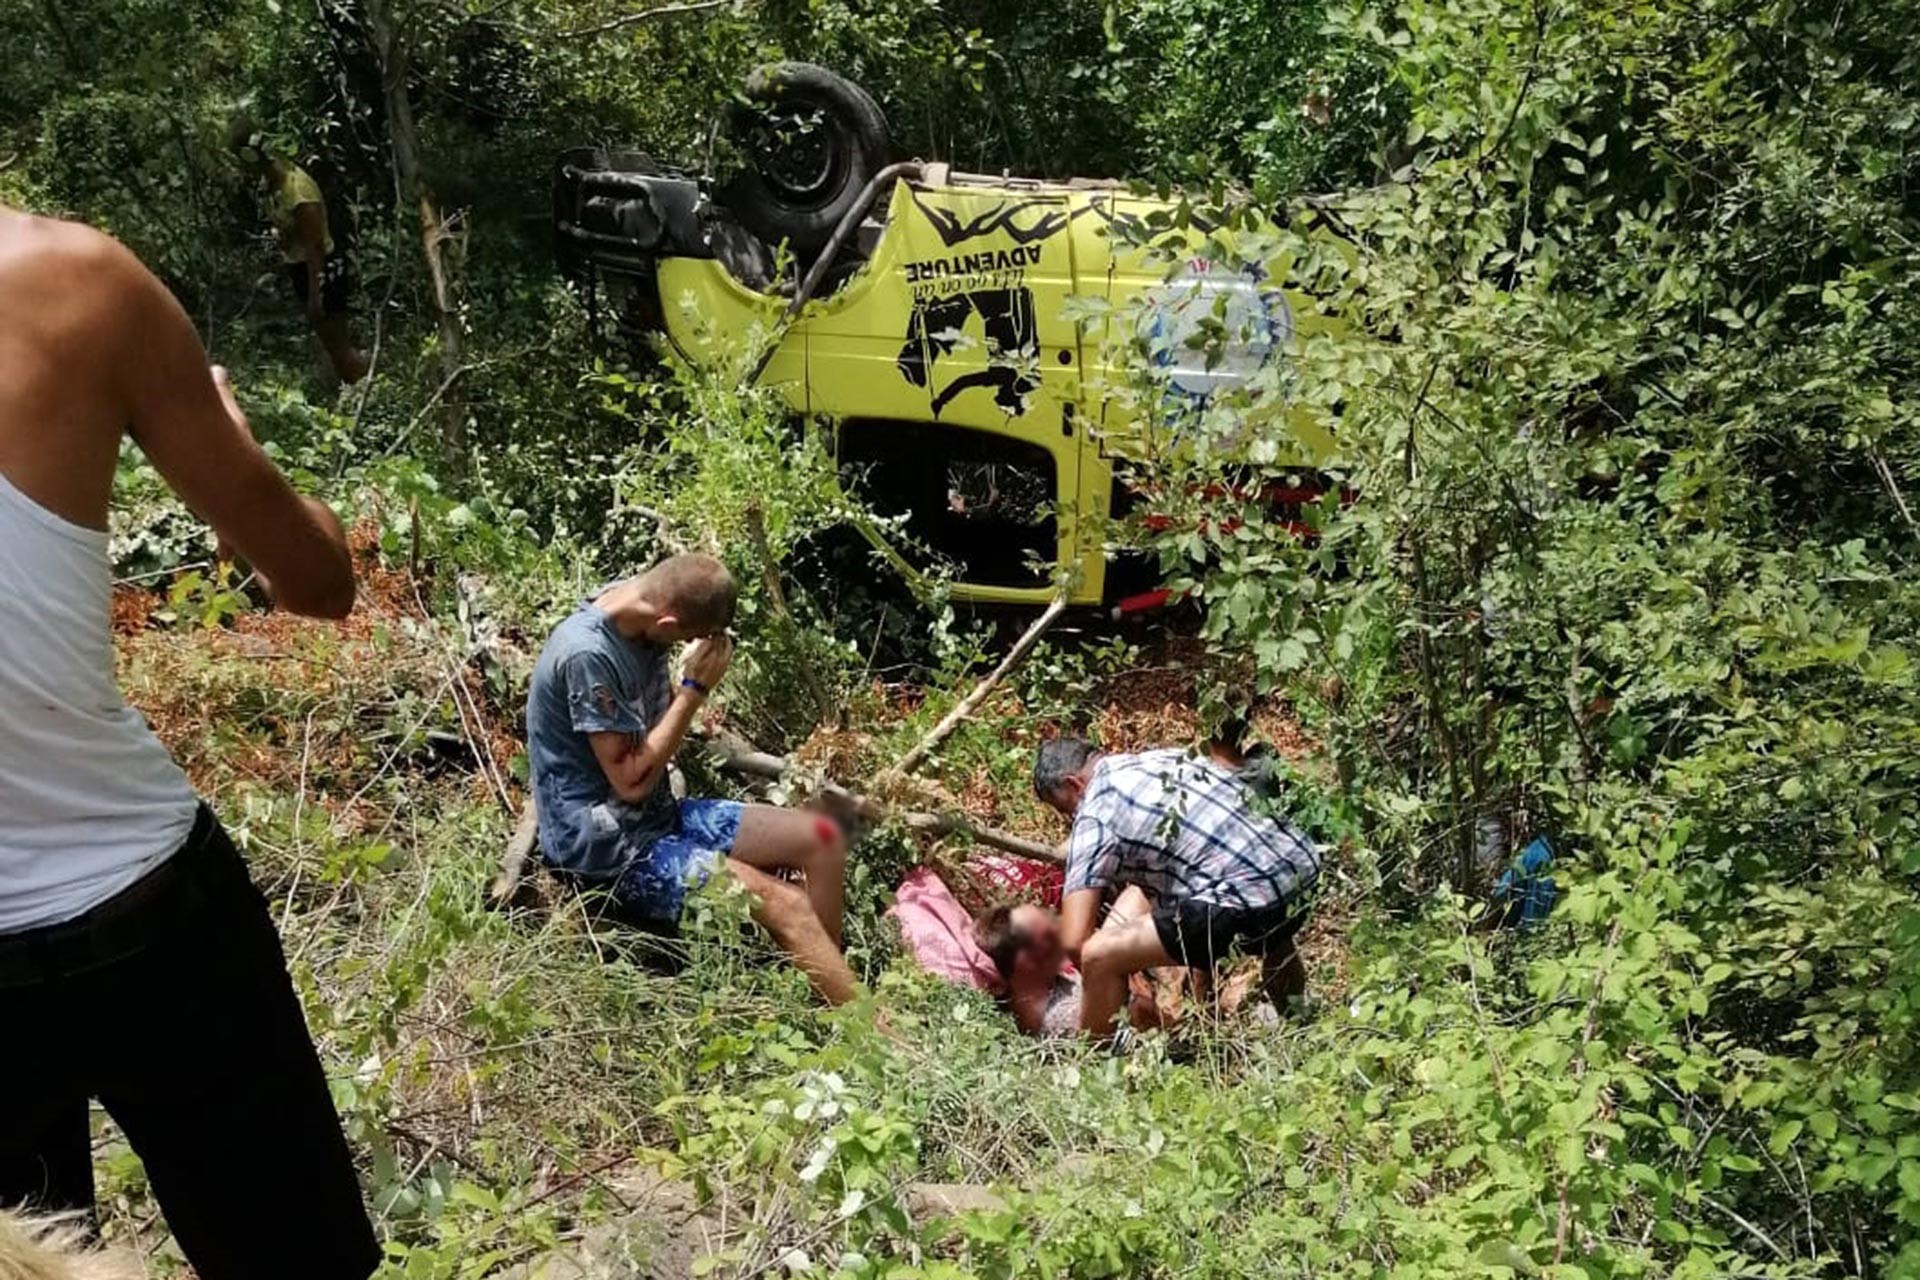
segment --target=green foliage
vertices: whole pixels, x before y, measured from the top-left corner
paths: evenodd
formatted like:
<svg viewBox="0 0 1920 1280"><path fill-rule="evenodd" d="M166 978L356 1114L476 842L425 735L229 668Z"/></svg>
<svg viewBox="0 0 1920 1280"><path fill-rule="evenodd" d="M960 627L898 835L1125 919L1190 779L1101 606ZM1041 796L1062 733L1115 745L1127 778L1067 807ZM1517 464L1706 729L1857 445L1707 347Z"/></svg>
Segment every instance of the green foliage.
<svg viewBox="0 0 1920 1280"><path fill-rule="evenodd" d="M1818 1268L1910 1275L1920 1252L1901 1162L1920 1149L1920 1127L1903 1107L1918 1070L1910 995L1920 974L1913 761L1914 527L1904 492L1914 458L1913 211L1905 196L1916 129L1907 7L1811 26L1790 6L1534 8L1454 0L1334 12L1342 37L1374 48L1409 110L1410 180L1336 201L1345 240L1285 228L1252 251L1290 255L1293 278L1336 323L1231 403L1173 416L1153 382L1127 390L1180 439L1150 470L1169 531L1151 539L1168 571L1207 604L1209 638L1255 666L1257 689L1287 688L1324 738L1364 820L1385 899L1418 909L1443 885L1483 885L1482 834L1549 833L1572 861L1561 945L1523 958L1524 986L1483 993L1486 1023L1544 1033L1555 1064L1502 1155L1461 1153L1458 1170L1547 1196L1548 1212L1493 1197L1472 1243L1595 1274ZM1358 494L1315 510L1308 540L1265 520L1248 487L1209 484L1224 468L1286 484L1272 445L1289 405L1336 420L1342 452L1334 483ZM1492 1133L1514 1116L1514 1046L1493 1031L1457 1050Z"/></svg>

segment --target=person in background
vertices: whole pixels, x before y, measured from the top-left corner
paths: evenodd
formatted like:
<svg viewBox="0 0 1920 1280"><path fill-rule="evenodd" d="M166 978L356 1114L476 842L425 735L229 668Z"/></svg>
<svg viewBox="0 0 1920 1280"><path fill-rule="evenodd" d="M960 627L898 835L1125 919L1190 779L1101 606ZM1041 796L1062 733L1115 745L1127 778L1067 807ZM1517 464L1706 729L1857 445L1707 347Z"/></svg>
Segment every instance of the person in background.
<svg viewBox="0 0 1920 1280"><path fill-rule="evenodd" d="M670 934L677 928L688 890L722 873L743 885L752 897L754 917L802 969L823 999L836 1006L854 998L857 983L841 952L846 846L839 824L822 815L722 800L674 800L666 774L701 706L728 669L733 646L726 634L737 603L737 587L724 565L709 556L674 555L635 578L611 586L564 621L549 638L536 664L528 701L528 748L542 852L549 866L576 883L605 891L612 916L645 930ZM678 681L671 679L670 648L687 643ZM804 890L778 877L782 871L804 875Z"/></svg>
<svg viewBox="0 0 1920 1280"><path fill-rule="evenodd" d="M1062 944L1083 972L1082 1030L1106 1036L1134 973L1168 964L1209 970L1236 944L1264 959L1266 992L1281 1013L1305 991L1305 968L1294 942L1320 869L1318 855L1303 833L1269 815L1237 768L1177 748L1111 756L1076 738L1061 737L1042 744L1035 759L1034 784L1037 797L1072 820L1062 912ZM1152 900L1152 912L1116 928L1095 930L1101 907L1109 894L1136 886Z"/></svg>
<svg viewBox="0 0 1920 1280"><path fill-rule="evenodd" d="M0 208L0 1037L0 1207L90 1214L94 1198L90 1098L99 1100L130 1143L175 1240L200 1280L364 1280L381 1261L353 1164L268 908L240 853L178 765L117 688L110 623L109 501L123 442L130 438L182 500L253 566L275 603L293 613L341 619L355 603L354 570L340 522L322 502L298 495L256 442L222 370L211 369L192 323L162 284L119 244L92 229Z"/></svg>
<svg viewBox="0 0 1920 1280"><path fill-rule="evenodd" d="M1543 836L1534 838L1501 873L1493 886L1488 903L1475 924L1476 931L1483 932L1505 929L1531 930L1547 920L1558 897L1556 880L1551 873L1554 856L1550 842Z"/></svg>
<svg viewBox="0 0 1920 1280"><path fill-rule="evenodd" d="M355 384L367 375L371 362L353 341L349 318L352 283L347 257L336 249L321 188L303 168L268 151L263 132L251 121L243 118L232 125L229 141L237 161L259 181L264 210L274 230L294 292L337 377L345 384Z"/></svg>

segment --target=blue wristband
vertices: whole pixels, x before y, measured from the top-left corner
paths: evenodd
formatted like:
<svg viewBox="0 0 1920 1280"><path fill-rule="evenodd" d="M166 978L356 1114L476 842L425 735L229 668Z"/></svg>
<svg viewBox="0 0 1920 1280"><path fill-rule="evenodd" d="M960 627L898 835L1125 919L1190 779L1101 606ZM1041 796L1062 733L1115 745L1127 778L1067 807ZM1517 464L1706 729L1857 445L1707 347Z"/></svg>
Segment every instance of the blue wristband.
<svg viewBox="0 0 1920 1280"><path fill-rule="evenodd" d="M690 689L703 696L708 695L710 691L708 686L689 676L683 676L680 682L681 689Z"/></svg>

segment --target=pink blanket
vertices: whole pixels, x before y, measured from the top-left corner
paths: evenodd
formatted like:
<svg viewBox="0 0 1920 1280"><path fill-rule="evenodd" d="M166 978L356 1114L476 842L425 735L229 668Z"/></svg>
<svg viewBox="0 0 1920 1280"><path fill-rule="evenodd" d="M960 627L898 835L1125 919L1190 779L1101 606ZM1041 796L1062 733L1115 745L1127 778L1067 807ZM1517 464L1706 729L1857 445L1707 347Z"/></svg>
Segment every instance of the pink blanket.
<svg viewBox="0 0 1920 1280"><path fill-rule="evenodd" d="M920 867L910 872L900 887L891 913L899 923L905 945L922 967L953 982L998 994L1004 985L990 957L978 946L973 935L973 920L932 868Z"/></svg>

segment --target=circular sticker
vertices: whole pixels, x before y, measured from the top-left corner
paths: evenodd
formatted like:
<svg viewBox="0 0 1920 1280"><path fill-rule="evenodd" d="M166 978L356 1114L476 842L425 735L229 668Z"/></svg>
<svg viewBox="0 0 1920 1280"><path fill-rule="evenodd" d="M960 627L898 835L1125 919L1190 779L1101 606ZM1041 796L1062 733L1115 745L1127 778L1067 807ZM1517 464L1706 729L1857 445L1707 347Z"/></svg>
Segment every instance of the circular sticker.
<svg viewBox="0 0 1920 1280"><path fill-rule="evenodd" d="M1264 286L1266 272L1253 265L1240 270L1202 257L1185 261L1167 281L1148 289L1144 327L1150 353L1172 393L1202 405L1221 390L1244 384L1292 342L1294 321L1284 294Z"/></svg>

